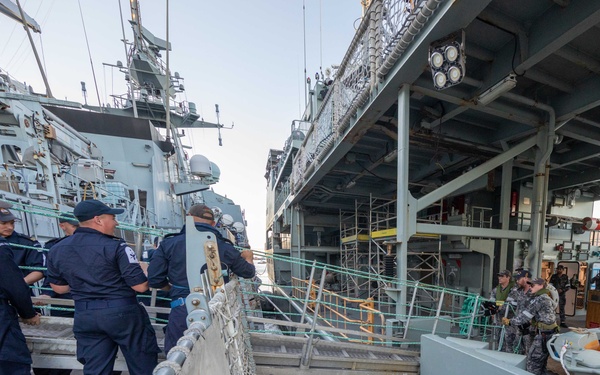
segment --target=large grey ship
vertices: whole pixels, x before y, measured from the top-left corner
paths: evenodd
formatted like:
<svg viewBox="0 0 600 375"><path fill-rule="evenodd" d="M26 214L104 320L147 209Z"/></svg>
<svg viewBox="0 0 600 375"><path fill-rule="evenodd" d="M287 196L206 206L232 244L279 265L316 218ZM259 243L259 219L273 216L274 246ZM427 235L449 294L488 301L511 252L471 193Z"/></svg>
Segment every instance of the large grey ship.
<svg viewBox="0 0 600 375"><path fill-rule="evenodd" d="M156 369L155 374L428 374L447 373L525 374L525 356L497 351L505 332L484 311L498 271L524 268L547 280L560 264L566 267L571 287L567 294L567 316L583 317L600 298L590 280L600 272L599 225L594 206L600 194L597 181L600 54L595 41L600 35L600 2L577 0L512 1L500 0L364 0L364 14L341 64L319 71L309 89L309 103L301 119L292 121L290 135L281 149L270 150L267 159L267 203L266 250L263 255L267 274L261 287L255 280L234 280L222 286L207 276L187 275L197 290L189 296L190 328ZM186 161L176 130L188 126L221 127L201 120L189 103L165 106L178 78L165 74L155 57L169 46L136 23L133 17L134 42L121 69L128 72L130 91L109 108L95 108L36 94L5 73L0 85L2 157L6 172L0 179L6 199L24 216L22 231L42 239L56 236L56 215L92 193L110 204L128 207L121 232L142 249L145 237L181 227L186 206L198 199L210 200L206 186L218 176L207 172L205 157ZM68 320L48 317L46 333L25 328L35 364L59 368L78 368ZM596 316L588 314L587 331L563 332L547 344L552 357L573 374L600 373L590 366L598 352L584 348L598 340ZM231 207L230 233L245 247L240 209L228 201L218 208ZM190 233L188 249L207 240ZM137 159L117 155L120 149L132 150ZM131 13L139 12L137 1L131 1ZM151 305L151 313L166 312ZM116 369L126 370L121 359ZM194 262L207 262L201 254Z"/></svg>

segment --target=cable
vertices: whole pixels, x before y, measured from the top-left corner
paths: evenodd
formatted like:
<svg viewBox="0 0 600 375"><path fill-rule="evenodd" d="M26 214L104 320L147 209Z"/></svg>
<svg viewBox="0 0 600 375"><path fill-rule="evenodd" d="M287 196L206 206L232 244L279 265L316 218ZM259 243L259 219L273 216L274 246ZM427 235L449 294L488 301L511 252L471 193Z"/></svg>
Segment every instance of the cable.
<svg viewBox="0 0 600 375"><path fill-rule="evenodd" d="M83 16L82 11L80 0L78 0L78 4L82 23L88 54L92 71L95 88L96 94L97 94L98 106L102 106L102 102L101 101L96 78L95 71L90 50L88 37Z"/></svg>

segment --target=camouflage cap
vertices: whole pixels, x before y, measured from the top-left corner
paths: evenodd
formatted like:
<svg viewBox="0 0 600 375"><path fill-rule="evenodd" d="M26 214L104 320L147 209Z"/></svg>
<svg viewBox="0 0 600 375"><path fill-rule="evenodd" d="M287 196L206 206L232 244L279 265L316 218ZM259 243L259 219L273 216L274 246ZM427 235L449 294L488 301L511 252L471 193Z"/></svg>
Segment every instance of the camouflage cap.
<svg viewBox="0 0 600 375"><path fill-rule="evenodd" d="M528 284L533 285L540 285L544 286L545 284L545 280L543 278L537 277L539 278L534 278L527 282Z"/></svg>
<svg viewBox="0 0 600 375"><path fill-rule="evenodd" d="M497 276L501 276L510 277L512 276L512 272L509 270L504 270L500 271L497 275Z"/></svg>

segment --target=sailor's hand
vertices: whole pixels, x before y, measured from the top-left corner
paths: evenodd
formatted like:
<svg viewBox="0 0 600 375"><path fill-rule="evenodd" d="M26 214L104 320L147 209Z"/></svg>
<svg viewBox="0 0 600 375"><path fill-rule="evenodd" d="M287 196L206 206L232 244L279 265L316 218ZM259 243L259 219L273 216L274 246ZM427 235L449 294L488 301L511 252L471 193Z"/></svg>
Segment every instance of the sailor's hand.
<svg viewBox="0 0 600 375"><path fill-rule="evenodd" d="M35 313L37 314L33 317L28 319L22 319L23 323L29 325L35 326L36 325L40 325L41 321L41 317L40 319L41 314L39 313Z"/></svg>
<svg viewBox="0 0 600 375"><path fill-rule="evenodd" d="M510 325L510 319L509 319L505 317L503 317L502 320L502 324L507 326Z"/></svg>

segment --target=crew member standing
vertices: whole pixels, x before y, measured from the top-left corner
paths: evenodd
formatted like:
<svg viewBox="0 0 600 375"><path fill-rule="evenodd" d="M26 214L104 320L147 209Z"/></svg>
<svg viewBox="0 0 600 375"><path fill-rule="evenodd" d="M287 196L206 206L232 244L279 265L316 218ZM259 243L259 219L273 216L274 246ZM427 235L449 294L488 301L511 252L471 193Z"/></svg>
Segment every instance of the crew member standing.
<svg viewBox="0 0 600 375"><path fill-rule="evenodd" d="M65 236L49 240L45 242L44 247L50 251L53 246L74 233L79 226L79 223L75 217L70 213L63 212L58 219L59 225ZM59 294L53 291L50 286L49 279L45 278L39 297L44 298L72 299L71 293ZM35 375L67 375L71 374L71 370L69 369L32 368ZM74 313L69 311L50 309L50 316L67 317L73 317ZM43 305L46 303L38 303L35 305Z"/></svg>
<svg viewBox="0 0 600 375"><path fill-rule="evenodd" d="M12 259L12 252L8 251L10 246L4 239L0 239L0 356L0 375L29 375L32 359L18 321L18 314L25 324L34 325L40 324L40 317L33 308L28 285L23 280L22 273Z"/></svg>
<svg viewBox="0 0 600 375"><path fill-rule="evenodd" d="M565 328L569 327L566 324L565 310L566 300L566 293L569 289L569 279L565 272L565 268L562 264L557 267L557 273L551 277L550 282L556 289L558 293L559 297L559 308L560 326Z"/></svg>
<svg viewBox="0 0 600 375"><path fill-rule="evenodd" d="M155 334L146 311L136 300L136 292L145 292L148 288L148 283L134 252L122 239L112 236L117 223L114 215L122 213L124 209L114 209L97 200L86 200L78 203L73 212L81 225L73 235L61 241L53 247L48 256L48 276L52 289L58 293L66 293L70 291L75 302L75 314L73 330L77 343L77 360L84 365L84 374L111 375L118 348L120 348L127 363L129 373L133 375L150 375L157 363L158 347Z"/></svg>
<svg viewBox="0 0 600 375"><path fill-rule="evenodd" d="M498 280L498 284L491 292L490 300L496 303L498 309L494 320L497 325L501 323L500 319L506 315L512 317L513 313L508 305L504 305L510 292L516 283L513 281L511 271L507 270L503 270L497 274ZM507 340L503 340L502 351L508 352L510 349L507 344ZM497 334L496 341L498 344L501 339L500 329L496 328L495 333Z"/></svg>
<svg viewBox="0 0 600 375"><path fill-rule="evenodd" d="M186 320L187 312L185 305L185 299L190 292L186 269L186 239L184 226L180 233L166 236L153 254L148 270L148 278L151 287L170 291L171 305L171 311L165 333L165 353L168 353L187 328ZM201 204L192 206L189 211L188 215L193 217L196 229L203 232L210 232L214 234L217 242L219 255L223 270L227 270L241 277L250 278L255 277L255 268L253 264L253 253L249 249L240 252L235 249L230 241L223 238L218 229L214 227L215 223L213 210L206 206ZM229 278L225 278L226 283Z"/></svg>
<svg viewBox="0 0 600 375"><path fill-rule="evenodd" d="M532 274L527 270L520 270L515 276L516 284L508 295L507 302L509 300L514 309L514 316L516 316L528 307L530 300L530 296L528 293L530 289L529 283ZM528 324L521 326L507 326L507 341L512 350L508 352L519 354L526 354L532 340L531 331ZM513 332L514 338L509 336L508 332Z"/></svg>
<svg viewBox="0 0 600 375"><path fill-rule="evenodd" d="M532 298L527 308L519 313L514 319L502 318L503 324L513 326L519 326L530 323L532 328L535 332L533 341L527 353L527 359L526 370L537 375L542 375L546 374L546 367L549 354L546 343L558 330L555 313L552 307L552 302L545 287L545 281L541 278L535 278L530 281Z"/></svg>
<svg viewBox="0 0 600 375"><path fill-rule="evenodd" d="M4 237L9 244L14 245L22 245L26 247L16 246L11 246L14 262L20 267L24 266L31 267L44 267L44 258L42 253L32 248L42 248L41 244L37 241L22 234L15 232L15 220L19 220L6 208L0 208L0 236ZM40 280L44 277L42 270L36 270L20 269L27 284L31 285Z"/></svg>

